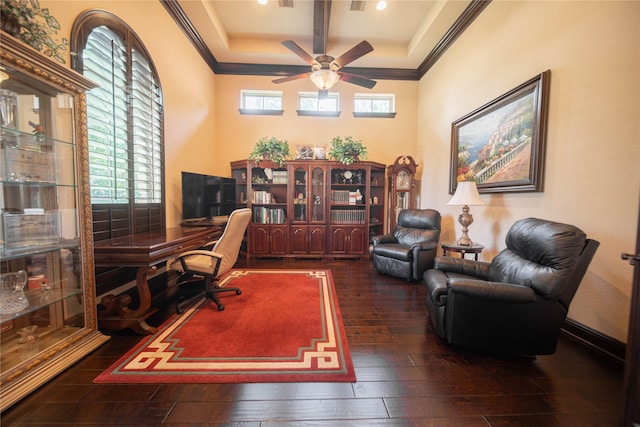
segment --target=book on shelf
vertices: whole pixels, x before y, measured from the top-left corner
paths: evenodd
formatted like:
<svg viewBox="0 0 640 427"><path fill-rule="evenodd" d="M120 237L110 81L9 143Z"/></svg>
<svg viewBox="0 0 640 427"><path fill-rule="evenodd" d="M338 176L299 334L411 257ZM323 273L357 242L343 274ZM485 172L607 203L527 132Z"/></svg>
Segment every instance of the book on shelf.
<svg viewBox="0 0 640 427"><path fill-rule="evenodd" d="M257 206L253 208L253 224L286 224L286 214L284 208L270 208Z"/></svg>
<svg viewBox="0 0 640 427"><path fill-rule="evenodd" d="M331 211L331 224L354 224L356 225L365 224L365 211L363 210L335 209Z"/></svg>

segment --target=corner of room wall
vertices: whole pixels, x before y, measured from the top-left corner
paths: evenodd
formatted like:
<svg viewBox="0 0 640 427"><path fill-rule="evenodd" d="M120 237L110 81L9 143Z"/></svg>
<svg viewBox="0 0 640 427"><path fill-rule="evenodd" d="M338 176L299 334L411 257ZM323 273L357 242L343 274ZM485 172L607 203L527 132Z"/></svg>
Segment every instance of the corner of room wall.
<svg viewBox="0 0 640 427"><path fill-rule="evenodd" d="M570 318L619 341L626 342L632 269L620 259L620 253L635 248L634 232L637 226L640 179L640 154L638 118L640 113L640 53L636 45L640 37L640 2L503 2L493 1L420 82L418 105L418 157L424 165L421 192L422 206L439 208L443 215L443 240L454 239L461 229L456 220L460 207L447 206L452 122L510 90L547 69L551 70L550 101L543 193L503 193L482 195L487 206L471 208L475 221L470 228L471 238L487 246L482 259L489 260L504 247L504 236L515 219L531 216L571 223L581 228L591 237L600 241L601 245L571 306Z"/></svg>

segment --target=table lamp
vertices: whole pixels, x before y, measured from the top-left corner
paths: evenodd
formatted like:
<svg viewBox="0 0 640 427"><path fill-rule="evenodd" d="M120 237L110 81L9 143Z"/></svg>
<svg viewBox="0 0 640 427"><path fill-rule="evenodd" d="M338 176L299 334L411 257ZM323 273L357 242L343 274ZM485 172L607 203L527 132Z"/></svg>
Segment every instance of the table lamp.
<svg viewBox="0 0 640 427"><path fill-rule="evenodd" d="M473 218L469 211L469 205L485 205L478 192L476 184L474 181L463 181L458 183L455 193L447 205L463 206L461 215L460 213L458 220L462 227L462 235L456 242L457 245L462 246L471 246L473 243L468 235L468 226L472 224Z"/></svg>

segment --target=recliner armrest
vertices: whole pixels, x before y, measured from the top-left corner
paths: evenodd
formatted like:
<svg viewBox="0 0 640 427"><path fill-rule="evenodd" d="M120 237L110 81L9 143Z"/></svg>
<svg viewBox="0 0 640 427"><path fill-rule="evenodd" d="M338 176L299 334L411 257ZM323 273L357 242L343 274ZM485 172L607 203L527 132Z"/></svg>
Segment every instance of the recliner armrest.
<svg viewBox="0 0 640 427"><path fill-rule="evenodd" d="M488 280L490 263L481 261L477 261L468 259L445 256L437 256L434 261L434 268L449 273L453 273L462 274L475 277L484 280Z"/></svg>
<svg viewBox="0 0 640 427"><path fill-rule="evenodd" d="M471 297L483 300L488 300L496 302L515 303L529 303L537 301L537 297L533 289L526 286L499 282L492 282L480 280L474 280L458 278L449 278L447 281L447 286L450 292L457 294L462 294Z"/></svg>
<svg viewBox="0 0 640 427"><path fill-rule="evenodd" d="M387 235L382 235L373 237L372 242L374 246L378 244L385 243L397 243L397 240L393 234L385 234Z"/></svg>
<svg viewBox="0 0 640 427"><path fill-rule="evenodd" d="M423 242L418 242L413 244L411 248L413 250L417 248L418 250L423 251L428 250L437 249L437 242L431 241L421 241Z"/></svg>

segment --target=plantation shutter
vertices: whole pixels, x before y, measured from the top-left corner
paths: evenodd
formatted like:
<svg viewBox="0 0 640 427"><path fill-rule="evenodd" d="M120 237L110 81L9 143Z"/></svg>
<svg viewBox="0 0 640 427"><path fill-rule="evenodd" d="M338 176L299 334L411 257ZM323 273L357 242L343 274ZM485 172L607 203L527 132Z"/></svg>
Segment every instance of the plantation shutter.
<svg viewBox="0 0 640 427"><path fill-rule="evenodd" d="M135 203L160 203L162 196L162 175L158 172L162 170L162 124L161 120L162 114L162 101L159 87L153 79L153 74L147 59L134 48L132 54L132 66L133 76L131 88L132 97L133 150Z"/></svg>
<svg viewBox="0 0 640 427"><path fill-rule="evenodd" d="M103 25L92 29L83 52L84 75L100 86L87 94L89 150L89 163L92 204L119 204L123 203L147 204L162 203L163 146L162 137L162 104L161 91L148 60L136 49L132 47L130 57L127 44L120 36Z"/></svg>
<svg viewBox="0 0 640 427"><path fill-rule="evenodd" d="M84 75L100 86L87 93L87 118L89 145L89 167L92 204L101 203L129 203L131 182L129 171L129 151L127 87L127 55L125 42L106 27L97 27L91 32L83 53Z"/></svg>

